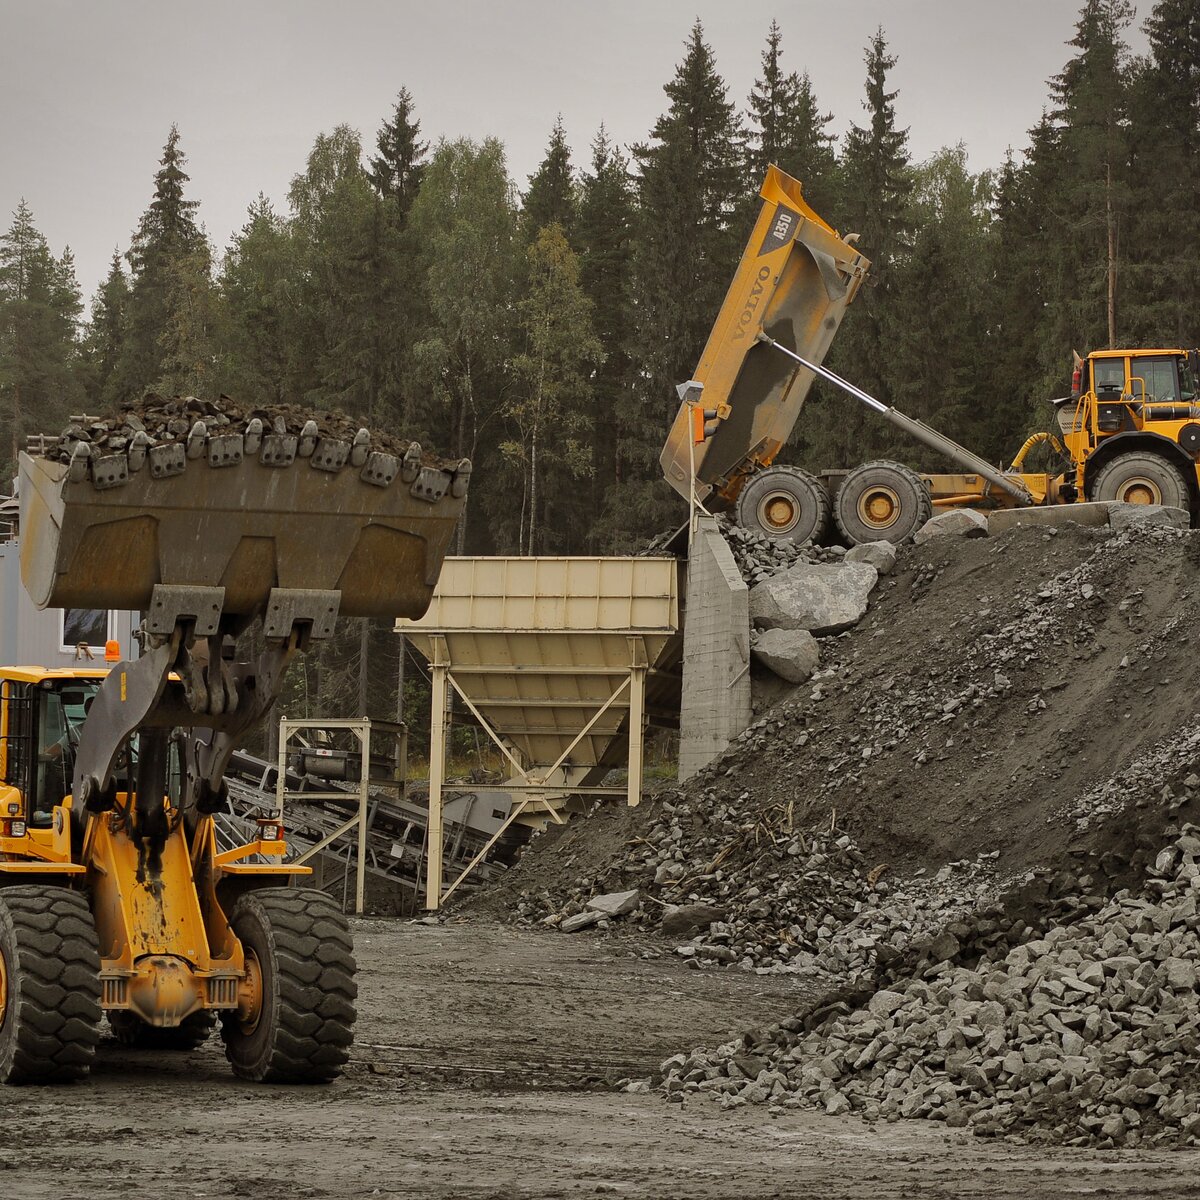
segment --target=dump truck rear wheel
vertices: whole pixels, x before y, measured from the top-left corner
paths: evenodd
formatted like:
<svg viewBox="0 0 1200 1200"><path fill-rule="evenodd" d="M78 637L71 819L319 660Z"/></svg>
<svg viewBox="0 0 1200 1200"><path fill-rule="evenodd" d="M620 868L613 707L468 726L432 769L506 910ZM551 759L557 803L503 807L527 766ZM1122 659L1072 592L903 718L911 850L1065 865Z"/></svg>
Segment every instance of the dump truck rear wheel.
<svg viewBox="0 0 1200 1200"><path fill-rule="evenodd" d="M1098 501L1118 501L1123 503L1164 505L1185 509L1190 509L1190 496L1183 476L1174 465L1158 454L1144 451L1132 451L1117 456L1100 470L1091 489L1091 498Z"/></svg>
<svg viewBox="0 0 1200 1200"><path fill-rule="evenodd" d="M216 1014L209 1009L191 1014L176 1027L162 1027L152 1026L133 1013L122 1011L113 1011L108 1014L108 1019L114 1038L124 1046L150 1049L187 1051L196 1049L207 1041L216 1024Z"/></svg>
<svg viewBox="0 0 1200 1200"><path fill-rule="evenodd" d="M921 478L909 468L894 462L878 461L863 464L848 473L837 494L834 505L836 523L844 538L852 545L875 541L902 542L913 535L932 515L932 499Z"/></svg>
<svg viewBox="0 0 1200 1200"><path fill-rule="evenodd" d="M234 910L230 925L242 944L248 969L236 1011L222 1012L222 1036L227 1056L236 1075L257 1082L304 1083L328 1082L338 1076L349 1055L356 1012L355 964L351 934L346 919L324 892L305 889L265 889L244 895Z"/></svg>
<svg viewBox="0 0 1200 1200"><path fill-rule="evenodd" d="M819 540L827 532L830 513L829 495L818 479L803 470L791 467L773 467L757 474L744 485L737 502L736 514L739 525L776 539L800 543Z"/></svg>
<svg viewBox="0 0 1200 1200"><path fill-rule="evenodd" d="M61 887L20 886L0 890L0 1082L11 1084L60 1083L85 1077L94 1059L101 1019L98 938L85 896Z"/></svg>

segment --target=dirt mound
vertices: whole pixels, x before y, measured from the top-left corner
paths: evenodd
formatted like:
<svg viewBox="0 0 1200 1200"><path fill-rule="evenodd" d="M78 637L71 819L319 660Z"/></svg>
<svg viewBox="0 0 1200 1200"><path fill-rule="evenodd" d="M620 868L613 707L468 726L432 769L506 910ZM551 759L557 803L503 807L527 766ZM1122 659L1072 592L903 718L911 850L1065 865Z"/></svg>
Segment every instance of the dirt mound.
<svg viewBox="0 0 1200 1200"><path fill-rule="evenodd" d="M635 886L664 903L709 902L803 946L781 921L799 910L822 921L817 895L831 880L802 882L806 870L837 876L831 922L843 926L842 908L886 907L887 890L951 869L940 882L945 895L971 904L979 896L958 884L988 867L998 887L1073 850L1103 842L1105 822L1134 800L1156 798L1166 775L1193 762L1196 700L1186 656L1200 613L1200 534L1166 528L1119 534L1068 525L1056 530L1020 527L993 539L940 540L902 550L894 574L881 580L867 617L851 632L821 642L823 668L743 734L729 751L681 789L639 809L609 812L538 838L503 883L479 901L490 910L536 921L565 914L592 894ZM833 853L859 856L848 868L786 852L792 836L781 837L780 814L802 839L831 828L849 840ZM739 962L778 963L776 948L733 934ZM650 902L643 909L644 924L654 925L662 906Z"/></svg>

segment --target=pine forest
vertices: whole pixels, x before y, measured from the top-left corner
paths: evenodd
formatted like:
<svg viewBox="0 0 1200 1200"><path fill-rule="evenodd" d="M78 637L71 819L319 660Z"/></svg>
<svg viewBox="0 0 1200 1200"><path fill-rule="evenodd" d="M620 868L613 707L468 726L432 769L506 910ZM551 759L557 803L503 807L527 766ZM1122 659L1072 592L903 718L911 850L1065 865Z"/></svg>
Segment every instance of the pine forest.
<svg viewBox="0 0 1200 1200"><path fill-rule="evenodd" d="M595 554L632 552L683 520L680 502L660 478L657 456L678 403L675 386L690 377L757 211L757 187L769 162L802 180L809 203L842 233L855 232L873 268L830 353L829 366L868 391L1000 463L1053 417L1047 400L1069 390L1071 354L1112 345L1193 346L1200 303L1200 11L1193 0L1157 0L1144 24L1148 53L1134 56L1127 43L1135 18L1128 0L1085 0L1060 72L1049 81L1041 120L995 169L972 173L962 144L914 161L886 32L880 28L864 47L862 105L842 138L777 22L770 22L751 94L732 96L699 22L686 34L674 76L664 83L661 114L639 144L618 146L601 126L584 161L573 160L563 122L549 114L545 158L528 180L511 178L502 141L431 136L421 125L421 98L403 88L369 139L346 125L318 134L280 209L259 194L228 246L211 244L187 174L187 130L170 126L157 170L147 163L147 208L101 284L87 304L68 248L56 254L23 201L0 239L0 468L8 480L27 434L58 431L71 413L105 413L146 392L286 401L344 410L371 426L395 428L437 452L474 460L474 495L457 537L460 553ZM818 385L785 458L816 471L885 456L929 469L925 453L840 395ZM327 712L372 708L364 668L377 632L363 628L339 640L339 670L317 661L311 682ZM394 689L395 648L378 636L380 665Z"/></svg>

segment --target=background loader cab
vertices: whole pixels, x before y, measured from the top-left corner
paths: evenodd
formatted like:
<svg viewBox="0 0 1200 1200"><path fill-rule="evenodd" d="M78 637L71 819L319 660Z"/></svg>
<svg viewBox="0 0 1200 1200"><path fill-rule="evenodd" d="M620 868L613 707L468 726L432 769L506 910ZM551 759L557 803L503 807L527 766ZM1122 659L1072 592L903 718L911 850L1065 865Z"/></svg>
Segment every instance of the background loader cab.
<svg viewBox="0 0 1200 1200"><path fill-rule="evenodd" d="M1197 403L1197 352L1174 349L1120 350L1093 351L1086 361L1070 401L1059 405L1058 418L1067 451L1074 466L1074 484L1079 495L1089 500L1170 505L1196 514L1198 487L1197 457L1200 452L1200 407Z"/></svg>

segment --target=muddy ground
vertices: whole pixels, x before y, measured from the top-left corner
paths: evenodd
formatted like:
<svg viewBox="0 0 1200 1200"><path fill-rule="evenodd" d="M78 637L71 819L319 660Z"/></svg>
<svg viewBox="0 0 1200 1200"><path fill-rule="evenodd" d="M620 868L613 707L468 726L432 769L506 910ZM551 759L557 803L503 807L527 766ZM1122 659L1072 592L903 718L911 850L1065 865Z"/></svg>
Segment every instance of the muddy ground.
<svg viewBox="0 0 1200 1200"><path fill-rule="evenodd" d="M590 937L516 930L481 921L434 926L366 919L356 923L360 992L359 1039L347 1078L328 1088L262 1088L232 1080L217 1040L190 1055L128 1051L106 1040L90 1083L65 1088L0 1090L0 1196L17 1200L237 1197L278 1200L294 1197L576 1197L610 1195L649 1198L919 1197L1200 1196L1200 1153L1074 1152L986 1142L927 1122L868 1126L857 1120L794 1112L774 1119L759 1109L723 1113L708 1101L680 1105L603 1086L599 1081L651 1070L666 1053L776 1018L805 995L803 982L734 972L697 972L670 958L646 960Z"/></svg>

